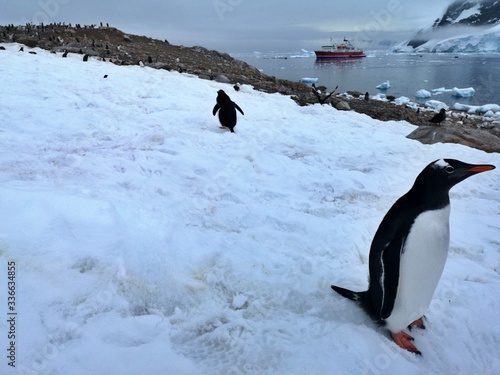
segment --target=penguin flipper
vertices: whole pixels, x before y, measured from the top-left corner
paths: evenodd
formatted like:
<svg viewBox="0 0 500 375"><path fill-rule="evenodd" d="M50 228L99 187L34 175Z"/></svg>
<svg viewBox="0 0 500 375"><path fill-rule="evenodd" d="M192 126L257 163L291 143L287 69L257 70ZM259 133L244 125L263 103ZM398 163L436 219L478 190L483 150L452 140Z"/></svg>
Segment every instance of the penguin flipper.
<svg viewBox="0 0 500 375"><path fill-rule="evenodd" d="M381 251L371 251L370 256L370 274L380 275L380 277L372 278L370 283L369 292L376 317L381 320L386 319L391 315L396 298L399 281L400 256L403 249L406 237L394 236Z"/></svg>
<svg viewBox="0 0 500 375"><path fill-rule="evenodd" d="M243 115L244 115L244 112L242 110L237 104L233 102L234 107Z"/></svg>
<svg viewBox="0 0 500 375"><path fill-rule="evenodd" d="M217 102L214 107L212 112L214 116L216 115L217 111L221 108L219 104Z"/></svg>

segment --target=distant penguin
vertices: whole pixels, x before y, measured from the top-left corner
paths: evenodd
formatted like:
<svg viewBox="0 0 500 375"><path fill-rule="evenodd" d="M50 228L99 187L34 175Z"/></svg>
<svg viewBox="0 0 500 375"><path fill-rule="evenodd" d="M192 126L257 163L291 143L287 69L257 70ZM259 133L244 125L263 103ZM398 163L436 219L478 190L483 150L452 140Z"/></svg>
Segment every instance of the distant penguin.
<svg viewBox="0 0 500 375"><path fill-rule="evenodd" d="M62 56L64 58L66 58L68 55L68 50L65 50L65 51Z"/></svg>
<svg viewBox="0 0 500 375"><path fill-rule="evenodd" d="M148 56L148 63L151 64L153 63L153 60L151 56Z"/></svg>
<svg viewBox="0 0 500 375"><path fill-rule="evenodd" d="M364 96L364 100L367 101L369 101L369 97L370 99L369 94L367 91Z"/></svg>
<svg viewBox="0 0 500 375"><path fill-rule="evenodd" d="M20 47L19 52L24 52L24 47Z"/></svg>
<svg viewBox="0 0 500 375"><path fill-rule="evenodd" d="M230 98L223 90L219 90L216 100L216 103L213 109L213 115L215 116L218 110L218 116L222 127L226 127L230 129L230 131L234 133L234 128L237 122L237 116L236 109L243 115L245 114L240 107L230 99Z"/></svg>
<svg viewBox="0 0 500 375"><path fill-rule="evenodd" d="M418 106L417 111L417 112L415 113L420 114L420 106L419 108Z"/></svg>
<svg viewBox="0 0 500 375"><path fill-rule="evenodd" d="M138 64L140 67L145 67L145 66L142 60L140 60L139 59Z"/></svg>
<svg viewBox="0 0 500 375"><path fill-rule="evenodd" d="M369 257L369 269L370 279L368 291L356 292L332 285L332 289L346 298L356 301L374 320L389 330L394 341L402 348L417 354L421 354L411 342L413 338L402 330L412 325L425 329L422 318L428 308L444 267L449 245L449 219L450 207L449 190L458 183L475 174L495 169L494 165L474 165L451 159L442 159L433 162L426 166L416 179L411 189L392 206L383 219L372 241Z"/></svg>
<svg viewBox="0 0 500 375"><path fill-rule="evenodd" d="M103 76L104 79L108 78L108 75L107 74Z"/></svg>
<svg viewBox="0 0 500 375"><path fill-rule="evenodd" d="M86 62L88 61L89 55L90 54L85 54L83 58L83 61Z"/></svg>
<svg viewBox="0 0 500 375"><path fill-rule="evenodd" d="M446 110L443 108L442 108L439 113L435 114L429 121L430 122L439 124L446 119Z"/></svg>
<svg viewBox="0 0 500 375"><path fill-rule="evenodd" d="M238 83L233 86L233 87L235 91L239 91L240 89L239 84Z"/></svg>

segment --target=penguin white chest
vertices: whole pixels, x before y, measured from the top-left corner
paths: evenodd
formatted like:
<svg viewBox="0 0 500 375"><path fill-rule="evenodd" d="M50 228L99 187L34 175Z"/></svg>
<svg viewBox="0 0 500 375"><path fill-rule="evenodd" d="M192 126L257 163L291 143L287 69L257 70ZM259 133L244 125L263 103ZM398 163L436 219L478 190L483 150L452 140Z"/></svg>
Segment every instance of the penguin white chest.
<svg viewBox="0 0 500 375"><path fill-rule="evenodd" d="M428 308L444 267L448 253L450 233L449 224L450 204L442 209L424 212L416 218L406 239L400 259L400 265L399 280L396 298L392 313L386 320L387 328L393 332L398 332L405 328L411 323L422 316Z"/></svg>

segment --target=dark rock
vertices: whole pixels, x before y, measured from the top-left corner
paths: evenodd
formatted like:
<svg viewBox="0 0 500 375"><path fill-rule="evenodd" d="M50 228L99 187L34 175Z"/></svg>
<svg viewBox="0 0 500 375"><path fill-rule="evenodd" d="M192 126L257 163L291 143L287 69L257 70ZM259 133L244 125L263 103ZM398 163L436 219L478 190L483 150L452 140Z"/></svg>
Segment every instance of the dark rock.
<svg viewBox="0 0 500 375"><path fill-rule="evenodd" d="M424 144L445 143L456 143L483 150L487 152L500 152L500 145L499 138L493 137L487 132L479 129L469 128L465 128L462 126L438 127L425 125L419 127L407 136L407 138L417 140Z"/></svg>
<svg viewBox="0 0 500 375"><path fill-rule="evenodd" d="M223 83L229 83L232 81L229 78L224 75L218 75L215 79L216 82Z"/></svg>
<svg viewBox="0 0 500 375"><path fill-rule="evenodd" d="M334 105L337 110L341 110L350 111L351 109L351 108L348 102L344 101L341 101Z"/></svg>

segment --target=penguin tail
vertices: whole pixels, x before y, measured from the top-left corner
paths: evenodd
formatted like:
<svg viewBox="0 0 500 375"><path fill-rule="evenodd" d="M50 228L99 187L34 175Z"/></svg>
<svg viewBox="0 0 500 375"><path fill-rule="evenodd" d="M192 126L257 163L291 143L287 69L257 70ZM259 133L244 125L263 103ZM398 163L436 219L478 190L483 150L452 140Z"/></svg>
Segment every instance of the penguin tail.
<svg viewBox="0 0 500 375"><path fill-rule="evenodd" d="M383 324L381 319L377 318L376 314L369 295L369 291L356 292L340 287L331 284L331 288L336 292L342 296L357 303L377 324Z"/></svg>
<svg viewBox="0 0 500 375"><path fill-rule="evenodd" d="M360 302L362 302L365 298L365 296L367 292L356 292L340 287L331 284L331 288L336 292L342 296L353 301Z"/></svg>

